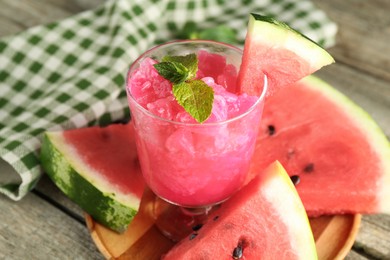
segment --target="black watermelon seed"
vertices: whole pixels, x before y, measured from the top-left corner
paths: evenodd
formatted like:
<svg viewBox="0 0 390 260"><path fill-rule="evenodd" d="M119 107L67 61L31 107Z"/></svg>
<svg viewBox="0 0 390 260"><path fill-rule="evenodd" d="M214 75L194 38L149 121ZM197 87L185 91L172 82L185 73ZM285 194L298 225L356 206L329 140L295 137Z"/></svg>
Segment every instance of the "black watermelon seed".
<svg viewBox="0 0 390 260"><path fill-rule="evenodd" d="M268 133L270 136L274 135L276 130L275 128L276 127L272 125L268 125Z"/></svg>
<svg viewBox="0 0 390 260"><path fill-rule="evenodd" d="M213 218L213 222L214 221L218 220L219 216L217 215Z"/></svg>
<svg viewBox="0 0 390 260"><path fill-rule="evenodd" d="M233 259L241 259L243 256L243 249L241 245L242 244L237 244L239 245L235 248L234 249L232 255Z"/></svg>
<svg viewBox="0 0 390 260"><path fill-rule="evenodd" d="M293 175L291 176L290 177L290 178L292 182L295 186L299 184L300 182L300 177L297 175Z"/></svg>
<svg viewBox="0 0 390 260"><path fill-rule="evenodd" d="M189 236L189 240L191 240L195 238L198 234L197 233L193 233Z"/></svg>
<svg viewBox="0 0 390 260"><path fill-rule="evenodd" d="M314 171L314 164L312 163L310 163L306 165L303 170L305 171L303 172L310 173Z"/></svg>
<svg viewBox="0 0 390 260"><path fill-rule="evenodd" d="M197 231L202 228L203 224L198 224L192 227L193 232L194 231Z"/></svg>

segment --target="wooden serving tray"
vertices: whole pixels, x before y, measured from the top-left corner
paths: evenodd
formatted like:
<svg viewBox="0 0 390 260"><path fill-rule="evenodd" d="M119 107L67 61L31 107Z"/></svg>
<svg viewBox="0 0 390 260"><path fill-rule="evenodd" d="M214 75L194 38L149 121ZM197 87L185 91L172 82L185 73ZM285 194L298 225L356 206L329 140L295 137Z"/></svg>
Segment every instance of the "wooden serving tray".
<svg viewBox="0 0 390 260"><path fill-rule="evenodd" d="M151 212L155 195L150 192L145 192L141 202L140 210L128 228L124 233L119 234L103 226L96 222L88 215L85 216L87 225L93 240L102 254L108 259L116 259L149 260L158 259L174 245L172 241L163 236L154 224ZM310 218L310 222L315 240L319 259L321 260L334 259L344 259L350 250L355 240L361 221L361 214L354 215L342 215L324 216L316 218Z"/></svg>

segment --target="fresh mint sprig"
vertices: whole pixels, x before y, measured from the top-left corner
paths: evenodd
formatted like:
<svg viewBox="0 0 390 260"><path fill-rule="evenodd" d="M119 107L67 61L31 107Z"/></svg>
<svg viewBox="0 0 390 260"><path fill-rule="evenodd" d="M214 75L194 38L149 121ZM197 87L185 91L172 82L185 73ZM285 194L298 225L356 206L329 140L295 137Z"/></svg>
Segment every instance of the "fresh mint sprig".
<svg viewBox="0 0 390 260"><path fill-rule="evenodd" d="M180 63L176 62L162 62L154 65L160 75L174 84L178 84L183 82L188 79L189 75L189 72L187 68Z"/></svg>
<svg viewBox="0 0 390 260"><path fill-rule="evenodd" d="M190 80L196 77L196 75L198 68L198 59L196 54L192 53L184 56L165 56L162 60L162 62L170 62L179 63L183 65L188 71L188 78L185 80Z"/></svg>
<svg viewBox="0 0 390 260"><path fill-rule="evenodd" d="M204 122L210 115L212 110L212 106L214 97L214 93L213 89L201 80L190 80L192 81L185 82L178 84L173 84L173 93L177 101L194 119L200 123Z"/></svg>
<svg viewBox="0 0 390 260"><path fill-rule="evenodd" d="M178 103L198 122L201 123L208 119L211 114L214 97L214 93L213 89L201 80L195 79L198 68L198 59L195 53L184 56L165 56L160 63L154 64L154 66L160 75L171 82L173 85L173 94Z"/></svg>

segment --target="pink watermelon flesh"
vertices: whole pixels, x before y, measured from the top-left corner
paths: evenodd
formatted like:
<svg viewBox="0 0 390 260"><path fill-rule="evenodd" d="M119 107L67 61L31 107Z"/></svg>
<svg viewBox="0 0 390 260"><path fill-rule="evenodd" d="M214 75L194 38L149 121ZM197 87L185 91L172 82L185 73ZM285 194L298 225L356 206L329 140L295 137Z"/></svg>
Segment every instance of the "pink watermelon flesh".
<svg viewBox="0 0 390 260"><path fill-rule="evenodd" d="M93 127L64 131L63 134L67 144L72 145L74 148L82 157L83 162L101 175L110 186L114 187L115 191L124 194L133 194L136 198L141 198L144 190L145 185L142 176L139 165L135 142L134 130L130 125L115 124L105 127Z"/></svg>
<svg viewBox="0 0 390 260"><path fill-rule="evenodd" d="M286 24L268 17L255 14L251 14L249 19L248 28L243 53L242 62L238 77L238 87L240 93L246 93L249 95L259 95L263 89L264 75L267 76L268 87L266 97L271 96L282 88L307 76L324 66L335 61L326 51L306 37L297 32Z"/></svg>
<svg viewBox="0 0 390 260"><path fill-rule="evenodd" d="M382 151L374 143L375 138L364 125L368 124L361 114L349 114L352 110L345 106L345 102L351 102L346 99L340 104L335 103L335 97L328 95L326 90L331 88L320 80L311 77L303 81L297 83L269 98L266 102L261 126L251 170L253 175L275 160L279 160L290 175L298 175L300 180L297 190L310 217L325 214L352 213L370 213L385 212L390 210L390 204L383 192L389 189L385 187L389 182L389 158L385 158L389 153L389 145L384 135L378 145L384 147Z"/></svg>
<svg viewBox="0 0 390 260"><path fill-rule="evenodd" d="M267 74L268 86L266 97L268 97L279 91L279 89L308 75L315 71L311 68L309 64L294 53L290 51L286 50L281 51L270 47L252 43L249 38L249 44L246 45L244 51L244 57L250 57L243 60L240 71L238 80L241 92L246 93L249 95L254 95L262 92L264 74ZM294 70L294 74L290 72ZM277 63L272 61L277 60ZM259 71L259 66L262 69Z"/></svg>
<svg viewBox="0 0 390 260"><path fill-rule="evenodd" d="M208 259L317 259L314 240L304 208L290 179L279 163L275 163L263 171L253 180L211 214L206 223L180 242L162 258L166 260L173 259L191 260Z"/></svg>

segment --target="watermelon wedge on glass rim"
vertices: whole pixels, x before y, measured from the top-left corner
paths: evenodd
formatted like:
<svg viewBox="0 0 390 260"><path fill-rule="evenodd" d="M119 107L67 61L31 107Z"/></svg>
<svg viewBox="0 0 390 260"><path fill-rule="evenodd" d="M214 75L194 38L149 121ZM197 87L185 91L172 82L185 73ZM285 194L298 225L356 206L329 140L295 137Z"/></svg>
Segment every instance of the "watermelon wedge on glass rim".
<svg viewBox="0 0 390 260"><path fill-rule="evenodd" d="M238 77L238 92L250 95L258 95L262 92L264 75L266 75L268 80L268 88L267 97L272 95L285 86L295 82L306 76L311 74L320 69L322 67L334 63L333 57L316 43L287 25L270 17L252 13L249 17L242 61Z"/></svg>

